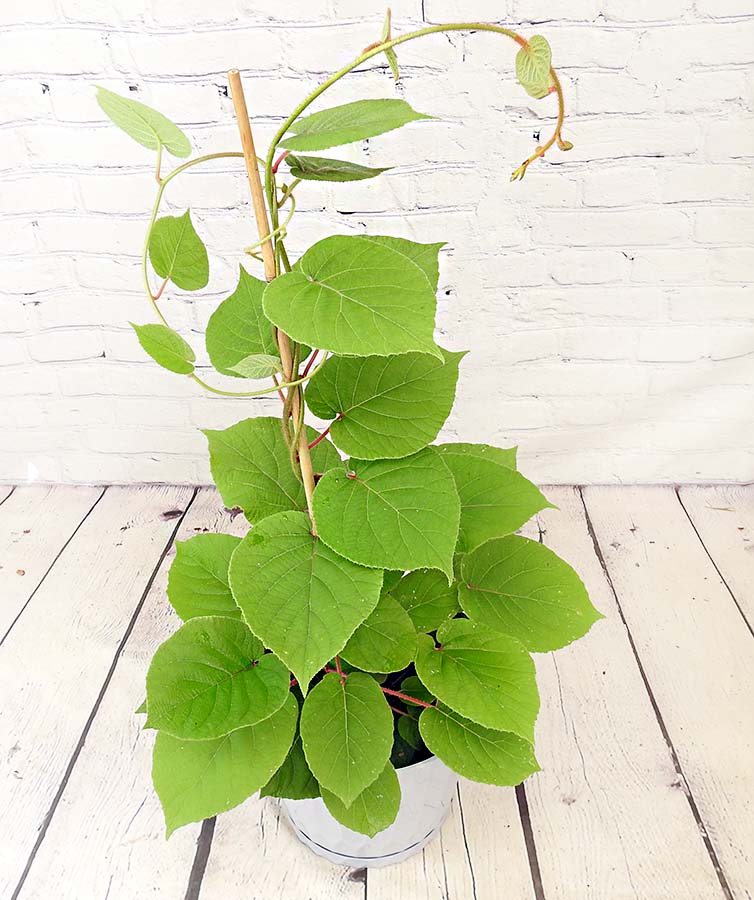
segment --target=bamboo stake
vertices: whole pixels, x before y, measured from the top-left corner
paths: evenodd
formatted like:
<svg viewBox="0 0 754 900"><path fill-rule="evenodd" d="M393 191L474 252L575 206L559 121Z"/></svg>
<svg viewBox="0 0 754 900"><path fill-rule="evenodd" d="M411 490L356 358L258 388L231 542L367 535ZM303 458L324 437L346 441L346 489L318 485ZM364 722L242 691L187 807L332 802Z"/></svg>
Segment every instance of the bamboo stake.
<svg viewBox="0 0 754 900"><path fill-rule="evenodd" d="M271 281L277 276L274 249L269 237L270 231L266 205L240 73L238 69L232 69L227 73L234 109L238 124L256 222L260 241L266 280ZM304 426L299 436L298 455L311 525L312 534L316 537L317 533L313 514L312 499L315 483L306 430ZM277 343L280 351L284 382L295 380L293 369L293 358L289 335L277 328ZM293 421L299 421L301 395L299 387L293 387L291 410Z"/></svg>

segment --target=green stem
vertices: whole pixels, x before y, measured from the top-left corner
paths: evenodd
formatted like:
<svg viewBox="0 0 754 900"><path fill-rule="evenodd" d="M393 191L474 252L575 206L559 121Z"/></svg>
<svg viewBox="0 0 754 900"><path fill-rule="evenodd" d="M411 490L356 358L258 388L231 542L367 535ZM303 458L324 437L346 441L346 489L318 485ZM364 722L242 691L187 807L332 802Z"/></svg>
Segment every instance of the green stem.
<svg viewBox="0 0 754 900"><path fill-rule="evenodd" d="M261 396L285 389L296 387L307 381L314 376L324 363L323 361L313 371L306 375L286 383L279 384L255 391L249 392L231 392L216 388L206 383L193 372L188 377L206 389L216 394L229 397L243 397L248 398Z"/></svg>

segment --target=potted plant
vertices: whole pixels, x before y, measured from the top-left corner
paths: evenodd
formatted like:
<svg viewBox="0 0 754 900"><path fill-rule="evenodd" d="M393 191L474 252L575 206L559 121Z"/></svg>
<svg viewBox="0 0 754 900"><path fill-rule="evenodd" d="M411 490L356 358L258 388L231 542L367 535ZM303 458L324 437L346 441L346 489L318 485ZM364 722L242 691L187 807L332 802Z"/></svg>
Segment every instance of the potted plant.
<svg viewBox="0 0 754 900"><path fill-rule="evenodd" d="M575 571L543 545L514 533L549 502L516 468L516 449L465 443L433 444L451 408L462 354L437 346L433 337L440 243L422 244L391 236L333 236L317 242L292 264L284 245L298 190L311 180L342 182L378 177L382 170L315 155L320 151L381 134L425 117L399 99L364 100L303 115L320 95L358 65L383 53L397 78L396 46L428 34L457 30L488 31L513 39L519 46L515 70L530 96L558 95L558 119L552 135L512 174L515 180L553 145L570 149L561 136L564 97L544 37L524 38L498 25L469 23L435 26L392 38L389 13L381 39L313 91L280 126L259 168L238 71L229 74L243 151L204 155L161 174L162 155L189 156L189 141L177 126L149 107L100 88L98 102L114 123L157 154L157 192L143 253L144 282L159 323L133 326L143 349L161 365L218 394L249 397L278 393L282 416L247 418L222 431L206 430L213 477L226 506L240 508L251 526L245 537L203 533L179 544L169 575L168 598L184 623L154 654L146 679L146 726L157 730L152 774L170 832L236 806L256 792L282 799L299 837L317 852L349 865L385 865L418 850L441 826L458 775L494 785L516 785L538 769L532 742L539 704L532 653L553 651L582 636L599 617ZM189 215L157 217L163 192L174 176L204 161L233 156L245 158L260 239L246 252L264 266L264 281L241 267L237 289L213 313L206 332L207 353L217 371L237 379L271 379L269 386L233 393L208 385L195 373L193 350L169 325L157 302L167 285L198 291L208 283L208 257ZM330 423L319 432L305 424L305 409ZM149 263L162 284L151 288Z"/></svg>

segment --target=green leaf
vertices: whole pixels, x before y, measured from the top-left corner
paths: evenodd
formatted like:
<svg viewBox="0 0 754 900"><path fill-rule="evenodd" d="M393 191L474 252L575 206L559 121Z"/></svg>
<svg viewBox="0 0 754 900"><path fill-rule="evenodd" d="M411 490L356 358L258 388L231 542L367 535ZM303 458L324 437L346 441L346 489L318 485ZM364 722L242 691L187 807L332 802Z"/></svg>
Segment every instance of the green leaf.
<svg viewBox="0 0 754 900"><path fill-rule="evenodd" d="M516 734L492 730L463 717L446 706L441 705L423 710L419 722L420 734L430 751L452 769L464 777L479 782L504 786L517 785L539 769L531 743Z"/></svg>
<svg viewBox="0 0 754 900"><path fill-rule="evenodd" d="M228 372L244 378L257 379L265 378L282 371L282 364L279 357L273 355L261 354L255 354L246 357L233 366Z"/></svg>
<svg viewBox="0 0 754 900"><path fill-rule="evenodd" d="M330 435L334 443L344 452L361 459L397 458L413 454L434 440L450 412L454 400L459 363L465 354L443 351L444 364L428 354L412 353L396 356L332 357L310 382L306 392L306 401L312 412L320 418L337 418L330 428Z"/></svg>
<svg viewBox="0 0 754 900"><path fill-rule="evenodd" d="M147 702L145 698L140 705L134 712L138 715L139 714L147 714Z"/></svg>
<svg viewBox="0 0 754 900"><path fill-rule="evenodd" d="M343 684L338 674L328 674L314 687L305 700L301 715L300 728L305 755L310 767L322 790L332 792L347 805L352 804L362 791L382 774L390 755L393 737L393 716L378 683L369 675L356 672L348 675Z"/></svg>
<svg viewBox="0 0 754 900"><path fill-rule="evenodd" d="M414 658L416 651L416 631L411 620L399 603L388 595L383 595L372 613L356 630L343 649L341 654L348 662L362 670L377 673L399 671L407 666Z"/></svg>
<svg viewBox="0 0 754 900"><path fill-rule="evenodd" d="M158 364L170 371L179 374L191 374L194 370L195 355L191 347L177 332L162 324L154 324L138 325L130 323L133 328L142 347Z"/></svg>
<svg viewBox="0 0 754 900"><path fill-rule="evenodd" d="M516 57L516 69L518 80L531 96L539 99L549 91L551 59L551 49L546 39L538 34L528 40L528 46L520 48Z"/></svg>
<svg viewBox="0 0 754 900"><path fill-rule="evenodd" d="M417 631L422 632L434 631L446 620L453 617L460 609L458 598L458 586L455 582L448 586L447 579L437 570L420 569L410 573L400 581L390 594L407 612Z"/></svg>
<svg viewBox="0 0 754 900"><path fill-rule="evenodd" d="M320 479L313 496L314 515L321 539L339 554L362 565L383 568L437 568L452 576L453 549L457 538L460 506L452 475L431 447L399 460L349 461L350 472L332 469Z"/></svg>
<svg viewBox="0 0 754 900"><path fill-rule="evenodd" d="M240 537L224 534L199 534L186 541L176 541L176 555L169 570L167 593L169 601L182 620L186 621L195 617L212 616L225 616L241 620L241 613L234 600L228 583L228 571L231 555L240 541Z"/></svg>
<svg viewBox="0 0 754 900"><path fill-rule="evenodd" d="M468 458L475 458L487 461L491 461L506 468L515 470L517 466L516 460L518 447L506 448L501 448L489 445L458 442L436 445L436 450L442 455L448 454L461 455Z"/></svg>
<svg viewBox="0 0 754 900"><path fill-rule="evenodd" d="M401 580L404 575L403 570L385 570L383 580L382 593L389 593Z"/></svg>
<svg viewBox="0 0 754 900"><path fill-rule="evenodd" d="M396 726L393 742L393 748L391 752L390 763L396 768L402 768L411 764L416 754L414 748L404 740L398 732Z"/></svg>
<svg viewBox="0 0 754 900"><path fill-rule="evenodd" d="M195 230L190 217L190 211L188 210L180 217L166 216L159 218L153 226L149 241L149 257L155 272L162 278L169 279L180 288L186 290L196 290L206 287L209 277L208 258L206 248Z"/></svg>
<svg viewBox="0 0 754 900"><path fill-rule="evenodd" d="M243 420L224 430L204 430L209 446L212 477L227 507L241 506L249 522L254 523L265 517L281 511L306 509L306 498L302 482L297 478L291 466L289 452L284 440L279 419L270 417ZM312 451L312 461L315 472L325 472L334 467L342 467L341 459L331 442L323 440ZM307 434L311 442L318 435L314 429L308 428Z"/></svg>
<svg viewBox="0 0 754 900"><path fill-rule="evenodd" d="M264 785L285 759L295 733L298 710L295 698L290 693L283 706L272 716L254 725L236 730L221 738L205 741L181 740L162 732L157 735L154 749L152 774L154 785L164 811L168 838L175 829L191 822L198 822L237 806Z"/></svg>
<svg viewBox="0 0 754 900"><path fill-rule="evenodd" d="M475 453L456 449L460 445L448 444L437 450L453 475L461 503L460 529L457 550L461 552L469 552L487 540L513 533L538 512L552 506L535 485L515 470L498 464L491 457L481 458Z"/></svg>
<svg viewBox="0 0 754 900"><path fill-rule="evenodd" d="M385 55L394 78L396 82L400 80L400 74L398 66L397 57L394 48L389 48L385 50Z"/></svg>
<svg viewBox="0 0 754 900"><path fill-rule="evenodd" d="M364 241L394 251L423 272L429 282L434 295L437 290L439 279L439 251L444 246L444 242L425 244L391 236L367 235L360 235L359 238Z"/></svg>
<svg viewBox="0 0 754 900"><path fill-rule="evenodd" d="M260 791L260 797L269 796L296 800L305 799L314 799L320 797L320 791L319 786L306 761L300 736L298 734L282 765Z"/></svg>
<svg viewBox="0 0 754 900"><path fill-rule="evenodd" d="M266 283L248 274L244 268L240 267L238 287L217 308L208 321L206 332L206 345L209 357L215 369L223 374L239 377L265 377L261 376L245 376L235 368L250 356L262 355L274 357L279 366L278 351L273 332L273 327L263 312L262 298Z"/></svg>
<svg viewBox="0 0 754 900"><path fill-rule="evenodd" d="M465 619L454 619L446 622L436 631L440 648L436 649L434 640L426 635L419 635L415 667L419 678L438 699L465 717L494 730L511 731L528 740L533 740L533 730L539 707L533 659L517 640Z"/></svg>
<svg viewBox="0 0 754 900"><path fill-rule="evenodd" d="M400 692L405 694L418 700L422 700L426 703L432 703L435 699L434 695L425 687L417 676L409 676L401 682ZM409 709L420 710L421 708L418 704L414 704L406 701L403 701Z"/></svg>
<svg viewBox="0 0 754 900"><path fill-rule="evenodd" d="M373 168L342 160L310 156L301 156L290 154L286 158L292 177L305 180L337 182L359 181L372 178L389 170L390 167L382 168Z"/></svg>
<svg viewBox="0 0 754 900"><path fill-rule="evenodd" d="M422 745L422 740L419 730L418 721L414 718L410 716L399 716L397 724L398 731L403 740L416 750L420 749Z"/></svg>
<svg viewBox="0 0 754 900"><path fill-rule="evenodd" d="M281 661L271 654L264 653L263 645L242 622L225 617L202 617L189 620L157 649L147 673L148 725L182 739L201 740L216 738L269 717L281 707L289 693L289 673Z"/></svg>
<svg viewBox="0 0 754 900"><path fill-rule="evenodd" d="M572 568L543 544L519 536L512 535L483 544L465 557L461 568L462 582L459 589L459 599L464 610L471 618L505 634L513 635L530 651L545 652L562 647L583 636L602 616L592 605L582 581Z"/></svg>
<svg viewBox="0 0 754 900"><path fill-rule="evenodd" d="M382 572L357 566L333 552L323 541L312 537L308 517L305 513L286 512L263 519L244 539L233 554L230 569L230 581L234 596L253 632L288 665L305 693L312 678L325 663L339 653L351 635L378 604L382 580Z"/></svg>
<svg viewBox="0 0 754 900"><path fill-rule="evenodd" d="M280 146L293 150L319 150L359 141L391 131L413 121L434 118L413 110L406 101L395 99L366 99L327 109L296 120L288 129L294 136L281 141Z"/></svg>
<svg viewBox="0 0 754 900"><path fill-rule="evenodd" d="M382 773L354 799L350 805L346 805L335 793L322 789L322 798L330 814L339 822L350 830L367 835L371 838L392 824L395 820L400 806L401 794L398 778L392 765L388 761Z"/></svg>
<svg viewBox="0 0 754 900"><path fill-rule="evenodd" d="M105 114L120 128L140 144L148 149L157 150L161 144L174 156L183 158L189 156L191 150L189 142L182 130L162 114L140 102L116 94L102 87L97 87L97 102Z"/></svg>
<svg viewBox="0 0 754 900"><path fill-rule="evenodd" d="M414 351L429 353L442 360L441 352L434 342L435 292L421 267L403 252L363 236L333 236L320 241L307 250L292 270L269 283L264 294L264 311L268 318L297 341L344 355L371 355L386 356Z"/></svg>

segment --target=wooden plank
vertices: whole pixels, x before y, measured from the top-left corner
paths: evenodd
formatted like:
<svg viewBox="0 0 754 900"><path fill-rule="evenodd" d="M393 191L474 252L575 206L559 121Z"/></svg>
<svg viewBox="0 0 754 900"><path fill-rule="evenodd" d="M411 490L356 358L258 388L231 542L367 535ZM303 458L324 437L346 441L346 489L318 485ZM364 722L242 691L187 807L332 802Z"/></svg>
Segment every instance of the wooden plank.
<svg viewBox="0 0 754 900"><path fill-rule="evenodd" d="M67 547L39 589L33 603L12 630L0 653L0 757L3 761L0 778L0 896L10 896L20 878L64 778L141 597L176 527L175 514L179 515L193 495L193 489L160 486L135 489L110 488ZM114 769L128 765L122 756L110 759Z"/></svg>
<svg viewBox="0 0 754 900"><path fill-rule="evenodd" d="M144 718L133 713L144 698L145 673L155 649L181 624L165 596L167 574L176 551L171 548L159 571L120 658L97 715L21 893L21 899L49 897L79 899L82 885L87 885L87 896L133 899L147 897L182 898L186 890L200 827L191 825L179 830L166 842L163 814L151 783L151 756L155 733L142 729ZM249 528L242 516L231 518L214 488L199 491L177 534L180 541L206 530L242 534Z"/></svg>
<svg viewBox="0 0 754 900"><path fill-rule="evenodd" d="M683 486L679 491L680 500L704 546L734 597L750 628L754 628L754 485Z"/></svg>
<svg viewBox="0 0 754 900"><path fill-rule="evenodd" d="M635 897L644 900L722 900L722 890L660 729L613 596L592 544L578 490L563 487L548 489L547 497L560 508L546 511L537 518L545 543L573 565L582 577L596 606L606 615L585 638L556 653L535 655L542 704L537 726L537 754L542 770L525 784L545 897L549 900L621 900Z"/></svg>
<svg viewBox="0 0 754 900"><path fill-rule="evenodd" d="M754 646L751 635L729 593L705 552L673 489L653 487L633 488L590 487L584 490L587 511L655 701L687 781L691 797L708 832L711 846L734 897L751 897L754 862L751 839L754 832L754 708Z"/></svg>
<svg viewBox="0 0 754 900"><path fill-rule="evenodd" d="M4 636L42 580L60 552L92 507L102 495L103 488L65 486L31 485L17 488L0 507L0 639Z"/></svg>

